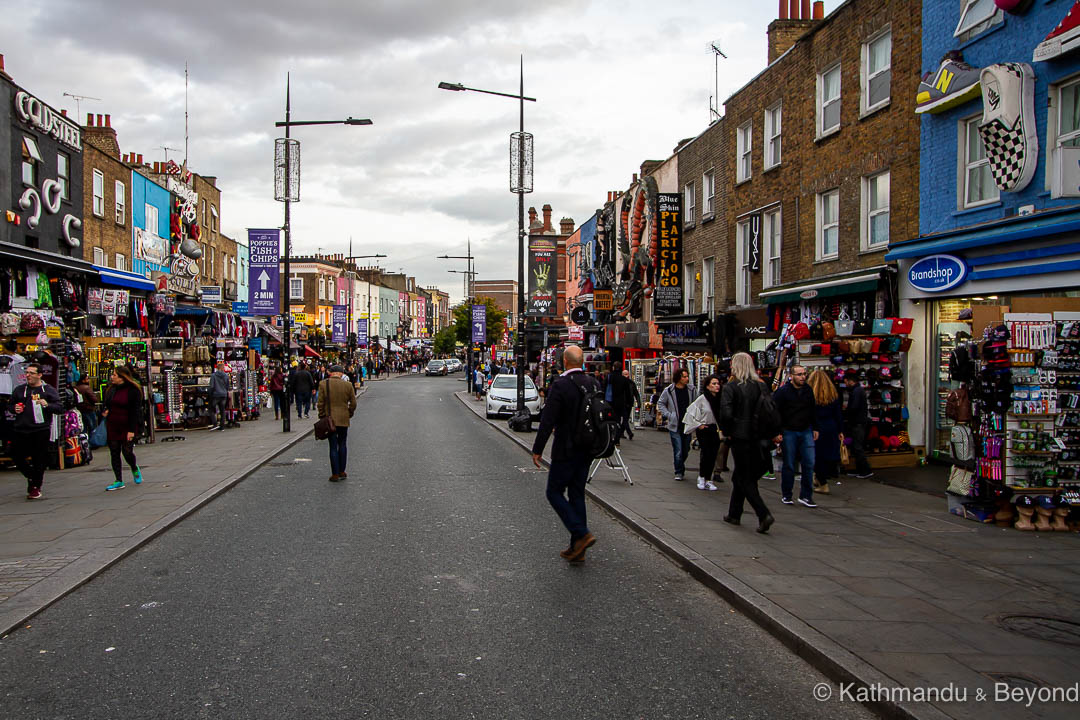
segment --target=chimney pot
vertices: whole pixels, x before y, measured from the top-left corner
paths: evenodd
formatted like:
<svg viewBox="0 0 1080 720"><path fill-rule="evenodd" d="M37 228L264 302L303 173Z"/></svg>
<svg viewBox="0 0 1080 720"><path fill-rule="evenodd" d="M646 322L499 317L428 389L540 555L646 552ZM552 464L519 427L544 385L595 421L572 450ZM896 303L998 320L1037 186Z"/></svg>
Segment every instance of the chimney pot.
<svg viewBox="0 0 1080 720"><path fill-rule="evenodd" d="M800 0L789 0L789 15L790 19L800 19Z"/></svg>
<svg viewBox="0 0 1080 720"><path fill-rule="evenodd" d="M61 114L63 117L67 117L68 113L66 109L61 109Z"/></svg>
<svg viewBox="0 0 1080 720"><path fill-rule="evenodd" d="M143 156L142 154L138 154L138 164L141 165L143 164Z"/></svg>
<svg viewBox="0 0 1080 720"><path fill-rule="evenodd" d="M96 124L99 128L103 126L103 118L101 114L97 114L96 117Z"/></svg>
<svg viewBox="0 0 1080 720"><path fill-rule="evenodd" d="M788 4L787 0L779 0L779 19L788 19Z"/></svg>
<svg viewBox="0 0 1080 720"><path fill-rule="evenodd" d="M639 178L638 173L633 173L632 178L632 183L637 183Z"/></svg>
<svg viewBox="0 0 1080 720"><path fill-rule="evenodd" d="M813 19L818 20L824 19L824 0L815 0L813 7Z"/></svg>
<svg viewBox="0 0 1080 720"><path fill-rule="evenodd" d="M107 127L111 128L111 115L107 114L104 116L105 122L105 127Z"/></svg>
<svg viewBox="0 0 1080 720"><path fill-rule="evenodd" d="M4 58L3 54L0 54L0 72L4 71L5 67L4 66Z"/></svg>
<svg viewBox="0 0 1080 720"><path fill-rule="evenodd" d="M801 0L801 4L800 15L802 19L811 19L811 0Z"/></svg>
<svg viewBox="0 0 1080 720"><path fill-rule="evenodd" d="M88 127L93 126L93 114L88 113L87 115L87 119L86 124Z"/></svg>

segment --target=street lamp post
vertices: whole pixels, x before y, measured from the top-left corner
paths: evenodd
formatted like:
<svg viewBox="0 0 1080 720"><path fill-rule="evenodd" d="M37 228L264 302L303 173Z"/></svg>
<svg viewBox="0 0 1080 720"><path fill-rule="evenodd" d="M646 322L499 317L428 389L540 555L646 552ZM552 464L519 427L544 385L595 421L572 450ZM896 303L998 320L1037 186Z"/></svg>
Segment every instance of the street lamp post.
<svg viewBox="0 0 1080 720"><path fill-rule="evenodd" d="M350 278L348 310L347 327L346 338L353 332L353 292L352 279L355 275L355 262L354 269ZM344 260L348 262L352 262L358 259L373 258L383 258L388 257L384 254L373 254L356 256L351 254L352 248L352 243L350 237L350 254ZM369 282L367 315L368 323L368 338L371 334L370 301L370 282ZM350 344L350 362L354 356L354 349Z"/></svg>
<svg viewBox="0 0 1080 720"><path fill-rule="evenodd" d="M275 122L275 127L285 127L285 138L276 140L275 185L281 185L280 192L276 188L275 199L284 202L284 266L285 290L281 299L286 367L292 354L291 321L290 305L291 297L290 265L291 249L291 228L290 215L292 202L299 202L299 142L291 140L291 127L295 126L340 124L357 126L374 124L370 119L358 119L350 116L344 120L324 121L291 121L291 85L290 74L287 74L286 116L284 121ZM286 392L283 407L283 432L291 431L289 397ZM281 183L277 177L281 169ZM280 154L282 161L276 160Z"/></svg>
<svg viewBox="0 0 1080 720"><path fill-rule="evenodd" d="M524 223L524 194L532 191L532 136L524 132L524 101L536 102L535 98L525 96L523 84L523 58L521 58L519 69L519 93L515 95L467 87L459 83L439 82L438 87L445 90L477 92L511 98L519 100L519 131L511 135L511 191L518 195L518 309L516 327L515 352L517 368L517 410L511 421L512 427L529 428L530 415L525 406L525 323L524 246L526 233Z"/></svg>
<svg viewBox="0 0 1080 720"><path fill-rule="evenodd" d="M473 383L472 372L472 351L471 322L472 288L472 284L475 274L473 262L475 258L471 253L471 239L467 245L467 256L452 256L446 255L438 256L438 259L467 259L467 271L461 271L452 270L448 271L466 275L464 279L466 284L465 301L467 312L466 317L470 319L470 330L467 336L466 390L471 392Z"/></svg>

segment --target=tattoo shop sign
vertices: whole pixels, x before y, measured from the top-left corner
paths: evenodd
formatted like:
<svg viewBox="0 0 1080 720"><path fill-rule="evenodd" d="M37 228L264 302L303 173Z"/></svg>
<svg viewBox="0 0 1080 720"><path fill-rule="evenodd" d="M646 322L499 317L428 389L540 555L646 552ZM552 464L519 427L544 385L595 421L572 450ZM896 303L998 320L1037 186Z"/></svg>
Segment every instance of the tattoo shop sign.
<svg viewBox="0 0 1080 720"><path fill-rule="evenodd" d="M528 292L526 314L530 316L555 316L557 311L556 302L556 284L558 279L555 260L556 256L556 241L550 238L536 237L529 240L529 265Z"/></svg>
<svg viewBox="0 0 1080 720"><path fill-rule="evenodd" d="M654 309L657 316L662 316L681 313L683 309L683 291L681 279L682 265L682 243L681 196L677 193L658 193L659 220L658 225L658 244Z"/></svg>

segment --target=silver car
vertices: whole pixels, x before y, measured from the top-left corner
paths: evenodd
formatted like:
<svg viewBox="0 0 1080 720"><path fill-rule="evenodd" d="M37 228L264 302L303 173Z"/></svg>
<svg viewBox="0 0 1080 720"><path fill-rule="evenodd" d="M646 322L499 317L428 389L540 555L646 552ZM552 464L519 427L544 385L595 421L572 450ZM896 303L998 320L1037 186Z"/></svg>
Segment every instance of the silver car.
<svg viewBox="0 0 1080 720"><path fill-rule="evenodd" d="M517 377L512 374L498 374L488 385L486 400L486 414L488 418L513 415L516 410L517 396ZM542 405L537 389L531 377L525 376L525 405L534 419L539 417Z"/></svg>

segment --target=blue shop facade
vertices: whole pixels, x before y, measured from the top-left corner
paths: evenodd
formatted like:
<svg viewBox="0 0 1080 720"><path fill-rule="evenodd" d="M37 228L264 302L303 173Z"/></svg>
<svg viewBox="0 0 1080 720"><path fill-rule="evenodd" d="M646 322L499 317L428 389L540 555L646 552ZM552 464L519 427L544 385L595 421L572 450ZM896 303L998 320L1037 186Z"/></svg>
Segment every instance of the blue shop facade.
<svg viewBox="0 0 1080 720"><path fill-rule="evenodd" d="M909 358L908 393L912 444L925 444L928 455L949 456L952 421L945 416L945 398L959 384L948 374L948 356L957 342L981 338L985 325L999 322L1006 312L1080 311L1080 25L1080 8L1070 1L1009 3L926 0L922 4L923 26L922 66L925 73L915 108L921 116L920 236L892 243L885 259L899 263L900 316L915 317L916 347L926 347L922 369L914 352Z"/></svg>

